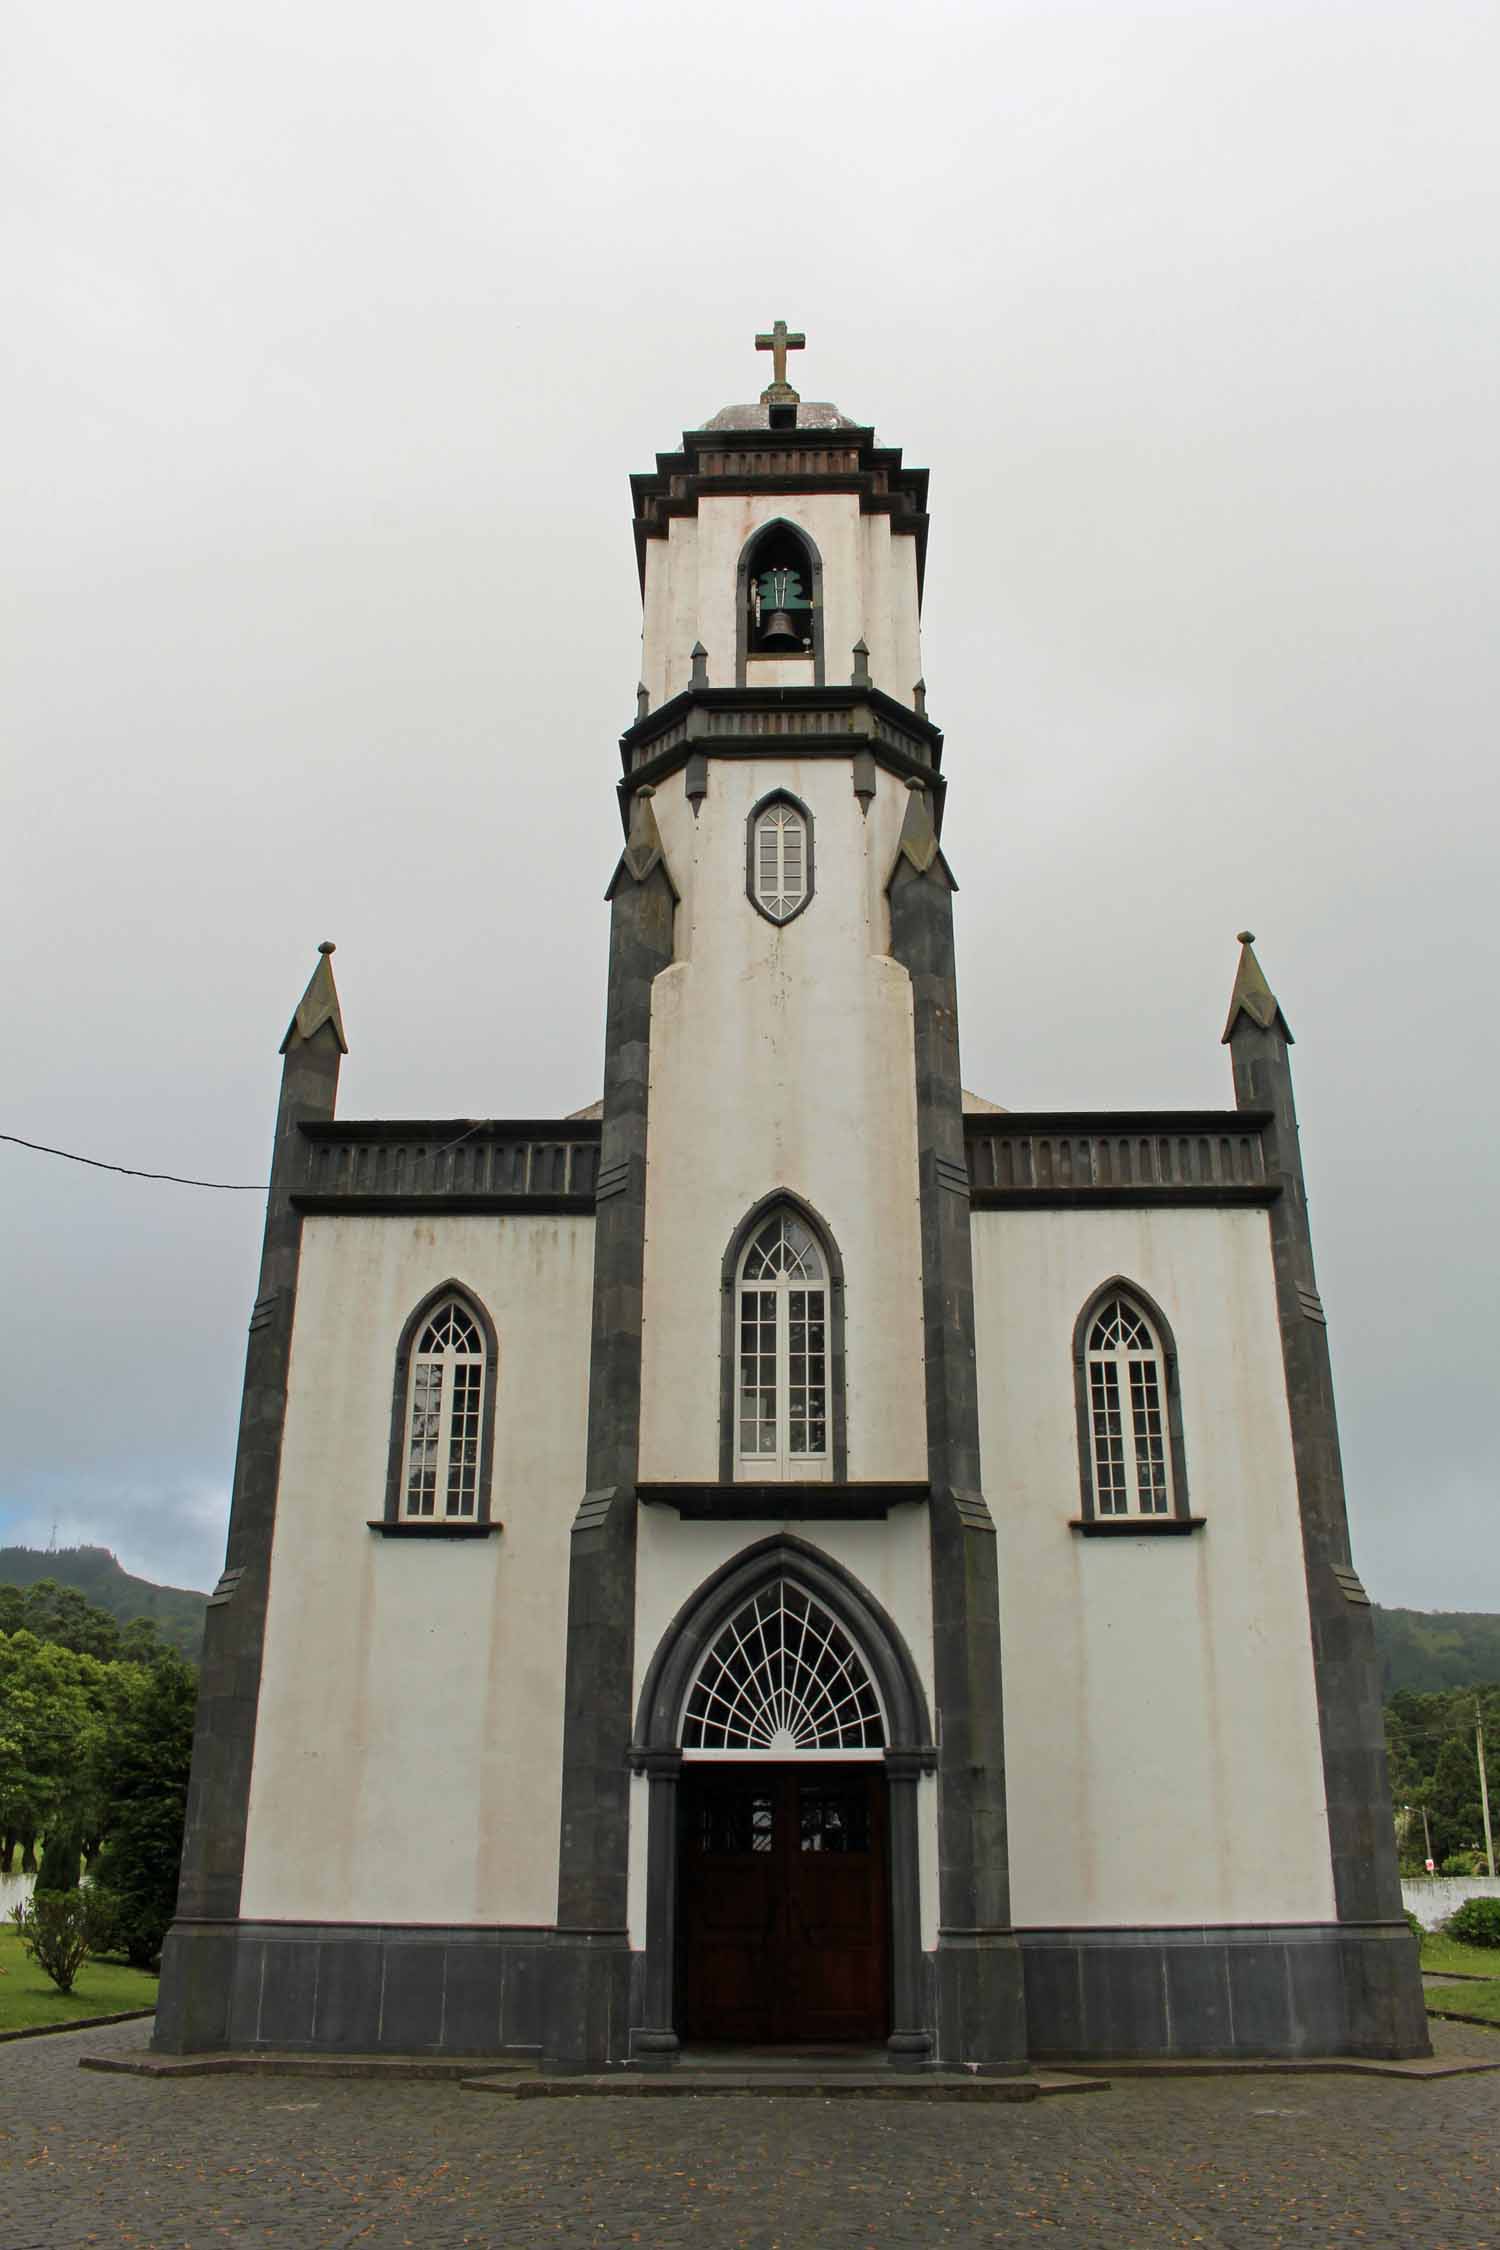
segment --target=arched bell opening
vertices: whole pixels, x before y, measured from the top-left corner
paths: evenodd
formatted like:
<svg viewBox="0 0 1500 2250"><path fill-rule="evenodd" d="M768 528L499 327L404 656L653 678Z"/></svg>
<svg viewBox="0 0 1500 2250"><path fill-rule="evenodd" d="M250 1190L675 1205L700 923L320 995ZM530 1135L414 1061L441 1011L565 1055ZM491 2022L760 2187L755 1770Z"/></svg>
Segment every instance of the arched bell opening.
<svg viewBox="0 0 1500 2250"><path fill-rule="evenodd" d="M631 1758L648 1783L646 1949L642 2023L631 2031L631 2053L639 2063L671 2064L683 2040L754 2045L809 2041L884 2044L893 2064L914 2068L930 2055L920 1937L917 1811L919 1777L935 1765L925 1694L902 1635L882 1607L842 1566L804 1541L783 1533L732 1559L681 1609L656 1650L642 1688Z"/></svg>
<svg viewBox="0 0 1500 2250"><path fill-rule="evenodd" d="M785 519L776 519L757 530L740 555L737 573L737 685L755 684L757 672L788 663L805 665L814 685L824 684L822 563L817 547L806 533Z"/></svg>

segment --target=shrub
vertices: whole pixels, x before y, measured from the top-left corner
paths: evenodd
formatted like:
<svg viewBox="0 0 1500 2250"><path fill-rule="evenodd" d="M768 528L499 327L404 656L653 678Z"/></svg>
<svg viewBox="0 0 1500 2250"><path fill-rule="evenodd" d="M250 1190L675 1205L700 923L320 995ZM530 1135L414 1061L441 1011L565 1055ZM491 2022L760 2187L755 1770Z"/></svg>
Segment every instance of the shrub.
<svg viewBox="0 0 1500 2250"><path fill-rule="evenodd" d="M1417 1915L1411 1909L1405 1909L1405 1918L1410 1932L1420 1945L1426 1934L1425 1927Z"/></svg>
<svg viewBox="0 0 1500 2250"><path fill-rule="evenodd" d="M1500 1948L1500 1897L1474 1897L1464 1902L1448 1919L1444 1926L1446 1935L1461 1942L1481 1947Z"/></svg>
<svg viewBox="0 0 1500 2250"><path fill-rule="evenodd" d="M90 1891L75 1889L59 1892L35 1892L31 1899L13 1908L10 1916L25 1950L63 1994L71 1992L76 1975L88 1957L107 1949L113 1938L113 1913L109 1902Z"/></svg>

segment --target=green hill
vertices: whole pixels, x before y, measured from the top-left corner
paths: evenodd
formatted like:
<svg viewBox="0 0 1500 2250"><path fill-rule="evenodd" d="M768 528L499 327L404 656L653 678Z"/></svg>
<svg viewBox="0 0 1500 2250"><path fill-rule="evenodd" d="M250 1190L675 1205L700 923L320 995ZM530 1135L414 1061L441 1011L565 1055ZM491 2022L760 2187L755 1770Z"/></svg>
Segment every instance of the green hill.
<svg viewBox="0 0 1500 2250"><path fill-rule="evenodd" d="M1431 1612L1375 1607L1374 1611L1375 1636L1381 1664L1382 1694L1385 1699L1402 1690L1426 1693L1500 1682L1500 1616L1492 1613Z"/></svg>
<svg viewBox="0 0 1500 2250"><path fill-rule="evenodd" d="M198 1591L162 1586L125 1572L111 1551L93 1545L47 1551L18 1547L0 1547L0 1583L25 1588L47 1578L74 1589L123 1624L142 1617L150 1619L164 1639L195 1664L200 1656L207 1596Z"/></svg>

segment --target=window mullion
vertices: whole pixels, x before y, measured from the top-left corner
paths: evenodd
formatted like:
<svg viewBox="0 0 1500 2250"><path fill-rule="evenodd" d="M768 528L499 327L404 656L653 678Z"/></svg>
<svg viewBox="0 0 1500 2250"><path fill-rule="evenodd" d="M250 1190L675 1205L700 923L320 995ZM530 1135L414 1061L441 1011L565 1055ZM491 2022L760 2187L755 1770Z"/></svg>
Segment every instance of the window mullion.
<svg viewBox="0 0 1500 2250"><path fill-rule="evenodd" d="M779 1477L784 1480L789 1475L790 1359L788 1306L789 1302L787 1279L783 1275L777 1283L775 1296L776 1320L777 1461Z"/></svg>
<svg viewBox="0 0 1500 2250"><path fill-rule="evenodd" d="M1120 1383L1120 1414L1128 1512L1139 1515L1142 1508L1137 1447L1135 1386L1132 1381L1132 1359L1123 1349L1118 1355Z"/></svg>
<svg viewBox="0 0 1500 2250"><path fill-rule="evenodd" d="M456 1376L457 1361L445 1356L443 1367L444 1376L440 1397L434 1514L435 1518L446 1517L448 1510L452 1447L452 1422L454 1398L457 1387Z"/></svg>

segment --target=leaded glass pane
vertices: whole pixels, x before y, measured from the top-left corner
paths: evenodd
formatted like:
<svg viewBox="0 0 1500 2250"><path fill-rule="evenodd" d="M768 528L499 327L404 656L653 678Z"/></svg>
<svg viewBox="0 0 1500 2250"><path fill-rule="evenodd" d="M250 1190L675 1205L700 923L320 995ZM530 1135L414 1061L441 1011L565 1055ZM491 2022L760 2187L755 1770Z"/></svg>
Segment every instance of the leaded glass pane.
<svg viewBox="0 0 1500 2250"><path fill-rule="evenodd" d="M882 1748L886 1741L880 1700L861 1655L825 1608L784 1578L767 1587L728 1621L703 1662L687 1698L681 1735L684 1749L787 1753Z"/></svg>
<svg viewBox="0 0 1500 2250"><path fill-rule="evenodd" d="M1164 1439L1156 1360L1133 1360L1130 1366L1131 1394L1139 1504L1143 1513L1165 1513L1167 1508L1167 1488Z"/></svg>

